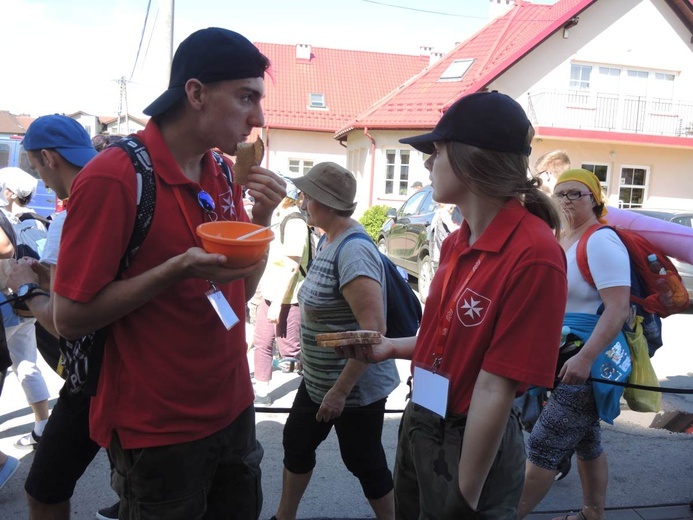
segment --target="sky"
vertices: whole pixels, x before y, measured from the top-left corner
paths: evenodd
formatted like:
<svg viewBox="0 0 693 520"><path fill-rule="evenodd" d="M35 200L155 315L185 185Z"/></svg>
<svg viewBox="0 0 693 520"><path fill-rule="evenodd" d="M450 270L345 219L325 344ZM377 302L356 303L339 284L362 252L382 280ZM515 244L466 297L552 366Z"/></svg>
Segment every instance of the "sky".
<svg viewBox="0 0 693 520"><path fill-rule="evenodd" d="M167 87L164 20L165 0L13 0L4 6L0 43L3 64L0 85L0 110L37 117L49 113L72 113L80 111L102 116L115 115L126 110L136 116ZM174 0L173 49L187 36L196 30L211 26L223 27L239 32L253 42L294 44L301 43L322 47L408 54L418 54L422 45L444 53L479 30L487 23L491 0L265 0L259 1L199 0ZM120 77L124 79L126 97L121 95ZM533 0L538 3L554 3L555 0Z"/></svg>

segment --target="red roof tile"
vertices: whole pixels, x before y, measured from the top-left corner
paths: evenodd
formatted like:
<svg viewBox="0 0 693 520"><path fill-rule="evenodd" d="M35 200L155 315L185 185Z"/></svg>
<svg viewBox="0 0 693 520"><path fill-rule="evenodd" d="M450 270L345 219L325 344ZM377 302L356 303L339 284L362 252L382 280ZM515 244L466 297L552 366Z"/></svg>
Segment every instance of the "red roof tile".
<svg viewBox="0 0 693 520"><path fill-rule="evenodd" d="M354 128L405 129L429 129L435 126L442 113L461 96L481 90L501 74L570 20L597 0L562 0L553 5L539 5L517 0L516 5L505 14L491 22L481 30L447 54L440 60L414 77L403 87L391 93L385 98L338 131L335 137L339 138ZM439 81L441 75L454 60L474 59L473 63L460 81Z"/></svg>
<svg viewBox="0 0 693 520"><path fill-rule="evenodd" d="M261 52L269 58L272 65L265 82L266 98L262 101L266 126L270 128L335 132L373 104L416 74L429 64L429 57L311 47L309 60L296 58L296 45L256 43ZM310 93L324 95L326 109L308 109Z"/></svg>

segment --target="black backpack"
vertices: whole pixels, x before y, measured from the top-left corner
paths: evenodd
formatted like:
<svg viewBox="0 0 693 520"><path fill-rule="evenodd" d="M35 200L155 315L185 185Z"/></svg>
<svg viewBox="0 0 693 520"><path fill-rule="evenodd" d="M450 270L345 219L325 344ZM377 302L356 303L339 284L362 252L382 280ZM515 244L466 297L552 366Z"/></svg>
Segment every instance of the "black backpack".
<svg viewBox="0 0 693 520"><path fill-rule="evenodd" d="M385 336L392 338L407 337L415 336L418 330L422 316L422 310L420 301L405 279L401 275L392 261L378 250L384 267L386 280L386 331ZM335 276L338 280L339 271L338 266L339 255L344 245L351 240L356 239L366 240L376 247L371 237L363 233L354 233L345 238L338 247L335 257Z"/></svg>

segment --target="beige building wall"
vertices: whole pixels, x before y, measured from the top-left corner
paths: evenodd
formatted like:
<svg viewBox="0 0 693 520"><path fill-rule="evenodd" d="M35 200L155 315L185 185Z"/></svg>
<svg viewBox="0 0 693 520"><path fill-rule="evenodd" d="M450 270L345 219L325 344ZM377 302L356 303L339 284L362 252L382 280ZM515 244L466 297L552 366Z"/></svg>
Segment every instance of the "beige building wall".
<svg viewBox="0 0 693 520"><path fill-rule="evenodd" d="M334 162L343 166L346 166L346 149L333 139L333 133L274 129L270 128L268 132L263 129L263 138L266 148L266 154L263 166L277 173L289 176L296 176L290 170L290 161L298 161L301 165L311 160L313 164L327 161Z"/></svg>
<svg viewBox="0 0 693 520"><path fill-rule="evenodd" d="M626 167L635 167L648 169L643 207L693 210L693 149L677 148L666 148L616 143L601 143L539 138L533 142L530 164L532 168L538 157L545 153L558 149L565 150L570 158L572 167L578 168L585 164L594 165L604 165L608 167L607 186L607 194L610 205L619 206L618 198L621 181L621 168Z"/></svg>
<svg viewBox="0 0 693 520"><path fill-rule="evenodd" d="M412 132L378 130L369 132L375 143L375 154L371 155L372 141L365 136L363 131L359 130L349 134L347 167L355 174L359 182L358 195L359 205L356 210L359 215L370 206L381 205L397 208L414 192L409 188L414 181L420 181L424 185L430 184L428 172L423 166L424 156L409 146L399 143L399 139L410 136ZM403 152L409 155L409 162L407 186L406 194L399 194L396 188L392 194L386 194L387 150L393 150L399 155ZM371 187L371 169L374 173ZM397 166L396 175L401 171ZM398 187L397 176L395 182Z"/></svg>

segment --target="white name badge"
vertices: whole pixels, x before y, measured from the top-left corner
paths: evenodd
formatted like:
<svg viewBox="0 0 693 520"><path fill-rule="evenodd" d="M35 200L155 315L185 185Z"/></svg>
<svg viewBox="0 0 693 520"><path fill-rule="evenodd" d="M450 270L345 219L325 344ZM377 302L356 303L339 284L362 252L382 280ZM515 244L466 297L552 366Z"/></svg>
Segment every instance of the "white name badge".
<svg viewBox="0 0 693 520"><path fill-rule="evenodd" d="M424 407L443 418L446 416L449 385L449 380L440 375L419 367L415 366L413 377L412 402Z"/></svg>
<svg viewBox="0 0 693 520"><path fill-rule="evenodd" d="M239 319L220 290L213 288L205 293L210 302L226 329L229 330L240 321Z"/></svg>

